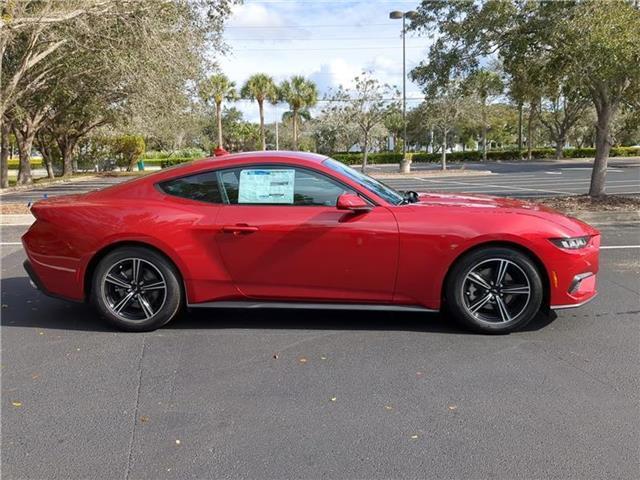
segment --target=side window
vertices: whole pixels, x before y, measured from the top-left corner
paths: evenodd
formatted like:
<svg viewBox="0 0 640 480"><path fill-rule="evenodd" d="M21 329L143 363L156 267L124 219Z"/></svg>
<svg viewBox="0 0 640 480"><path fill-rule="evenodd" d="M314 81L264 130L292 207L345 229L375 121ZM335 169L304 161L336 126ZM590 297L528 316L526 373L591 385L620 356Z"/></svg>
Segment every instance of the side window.
<svg viewBox="0 0 640 480"><path fill-rule="evenodd" d="M162 182L159 186L161 190L170 195L195 200L211 203L224 203L219 187L216 172L207 172Z"/></svg>
<svg viewBox="0 0 640 480"><path fill-rule="evenodd" d="M344 193L356 193L347 187L321 174L306 169L284 166L270 166L268 167L249 167L233 169L220 172L220 179L230 203L235 204L272 204L306 206L335 206L338 196Z"/></svg>

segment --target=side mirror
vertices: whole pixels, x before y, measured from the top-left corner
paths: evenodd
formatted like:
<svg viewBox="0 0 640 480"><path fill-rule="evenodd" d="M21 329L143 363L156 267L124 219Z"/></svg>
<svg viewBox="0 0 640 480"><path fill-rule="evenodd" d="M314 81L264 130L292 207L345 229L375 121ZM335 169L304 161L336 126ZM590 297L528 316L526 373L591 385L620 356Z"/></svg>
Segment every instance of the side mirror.
<svg viewBox="0 0 640 480"><path fill-rule="evenodd" d="M351 211L355 213L361 213L370 211L372 208L372 206L359 196L354 194L347 194L347 193L339 196L336 203L336 208L339 210L346 210Z"/></svg>

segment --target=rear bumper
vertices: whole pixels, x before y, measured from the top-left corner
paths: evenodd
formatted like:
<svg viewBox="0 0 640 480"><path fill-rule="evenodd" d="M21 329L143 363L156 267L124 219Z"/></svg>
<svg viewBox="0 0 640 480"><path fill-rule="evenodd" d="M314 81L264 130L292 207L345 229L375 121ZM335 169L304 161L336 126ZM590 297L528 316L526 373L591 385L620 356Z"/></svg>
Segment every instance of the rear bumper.
<svg viewBox="0 0 640 480"><path fill-rule="evenodd" d="M23 262L23 266L29 277L31 285L35 288L39 290L44 294L51 297L68 301L76 302L81 303L81 300L80 300L55 293L51 292L45 288L43 283L33 267L30 261L28 259Z"/></svg>
<svg viewBox="0 0 640 480"><path fill-rule="evenodd" d="M25 260L23 263L23 267L27 273L29 277L31 285L35 288L45 293L46 293L39 278L35 272L29 260Z"/></svg>

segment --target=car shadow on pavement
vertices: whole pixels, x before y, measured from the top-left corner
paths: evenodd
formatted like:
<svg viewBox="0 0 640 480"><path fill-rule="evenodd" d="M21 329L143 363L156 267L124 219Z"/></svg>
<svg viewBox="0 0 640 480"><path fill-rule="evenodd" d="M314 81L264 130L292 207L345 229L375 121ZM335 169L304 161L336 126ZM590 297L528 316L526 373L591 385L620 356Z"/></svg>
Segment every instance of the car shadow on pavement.
<svg viewBox="0 0 640 480"><path fill-rule="evenodd" d="M230 329L352 330L378 330L465 334L470 333L444 314L436 313L336 310L279 309L215 309L193 309L185 311L163 329L167 330ZM2 305L1 326L6 327L23 327L101 332L114 332L114 328L107 324L90 305L64 301L48 297L31 287L26 277L2 279ZM534 331L543 328L556 318L555 313L549 315L539 314L523 331Z"/></svg>

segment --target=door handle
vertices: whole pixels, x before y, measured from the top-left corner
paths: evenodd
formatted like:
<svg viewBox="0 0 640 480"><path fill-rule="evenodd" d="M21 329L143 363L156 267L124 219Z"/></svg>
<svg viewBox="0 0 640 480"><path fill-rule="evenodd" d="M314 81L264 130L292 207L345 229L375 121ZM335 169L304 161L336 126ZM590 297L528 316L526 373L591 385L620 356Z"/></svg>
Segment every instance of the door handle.
<svg viewBox="0 0 640 480"><path fill-rule="evenodd" d="M235 235L248 234L258 231L258 227L244 224L240 224L238 225L227 225L222 227L222 232L227 233L231 233Z"/></svg>

